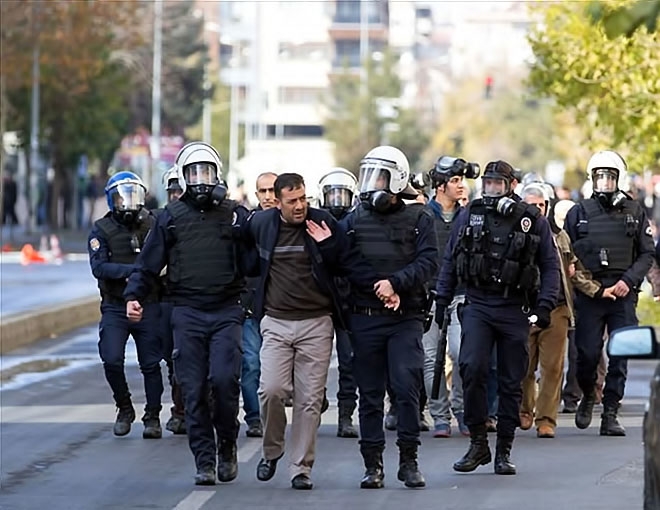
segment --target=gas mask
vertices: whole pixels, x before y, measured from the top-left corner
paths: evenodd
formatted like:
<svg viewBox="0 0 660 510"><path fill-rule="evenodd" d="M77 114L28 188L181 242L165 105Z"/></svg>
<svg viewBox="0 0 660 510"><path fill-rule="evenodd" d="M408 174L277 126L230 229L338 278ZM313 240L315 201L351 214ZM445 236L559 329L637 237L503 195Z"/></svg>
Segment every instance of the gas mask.
<svg viewBox="0 0 660 510"><path fill-rule="evenodd" d="M628 199L625 193L619 190L618 190L614 192L598 192L594 193L595 198L600 202L603 207L607 209L614 208L620 208L624 203Z"/></svg>
<svg viewBox="0 0 660 510"><path fill-rule="evenodd" d="M221 204L226 197L227 193L227 188L220 184L213 185L205 184L200 184L196 185L191 185L188 187L191 195L194 199L196 204L201 208L206 207L215 207Z"/></svg>
<svg viewBox="0 0 660 510"><path fill-rule="evenodd" d="M113 215L117 221L123 225L128 226L133 225L136 221L139 215L139 211L131 210L113 210Z"/></svg>
<svg viewBox="0 0 660 510"><path fill-rule="evenodd" d="M509 216L513 211L517 202L511 198L507 196L501 197L497 197L485 196L481 199L483 203L486 208L494 210L499 214L503 216Z"/></svg>
<svg viewBox="0 0 660 510"><path fill-rule="evenodd" d="M367 204L369 208L381 214L386 213L391 209L393 194L384 190L379 190L374 192L362 193L360 196L361 200Z"/></svg>

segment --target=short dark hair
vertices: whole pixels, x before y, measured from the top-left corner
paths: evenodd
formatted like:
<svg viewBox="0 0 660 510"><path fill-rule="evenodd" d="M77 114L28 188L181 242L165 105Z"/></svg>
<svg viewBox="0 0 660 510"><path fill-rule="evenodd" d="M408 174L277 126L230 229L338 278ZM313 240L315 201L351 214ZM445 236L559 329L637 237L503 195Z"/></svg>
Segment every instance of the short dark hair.
<svg viewBox="0 0 660 510"><path fill-rule="evenodd" d="M291 190L306 186L304 180L302 176L296 173L283 173L278 176L275 181L274 185L274 189L275 195L278 199L281 198L281 191L286 188L286 189Z"/></svg>

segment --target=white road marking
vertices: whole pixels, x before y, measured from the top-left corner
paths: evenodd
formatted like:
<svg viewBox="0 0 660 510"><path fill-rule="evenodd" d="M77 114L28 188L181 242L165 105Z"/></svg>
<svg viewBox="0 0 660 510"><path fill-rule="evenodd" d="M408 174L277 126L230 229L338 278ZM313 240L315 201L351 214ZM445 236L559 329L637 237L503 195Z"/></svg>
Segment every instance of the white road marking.
<svg viewBox="0 0 660 510"><path fill-rule="evenodd" d="M262 441L258 438L253 438L247 440L238 450L237 454L239 463L247 463L254 457L256 453L261 451Z"/></svg>
<svg viewBox="0 0 660 510"><path fill-rule="evenodd" d="M217 493L212 490L195 490L190 493L173 508L173 510L198 510L209 500Z"/></svg>

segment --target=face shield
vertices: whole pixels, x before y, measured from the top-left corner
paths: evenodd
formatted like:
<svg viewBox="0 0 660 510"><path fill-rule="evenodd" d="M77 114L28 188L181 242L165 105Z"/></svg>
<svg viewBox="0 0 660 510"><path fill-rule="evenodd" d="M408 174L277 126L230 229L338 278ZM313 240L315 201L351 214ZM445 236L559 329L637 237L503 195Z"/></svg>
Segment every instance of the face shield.
<svg viewBox="0 0 660 510"><path fill-rule="evenodd" d="M110 196L113 206L113 210L118 211L136 211L143 207L145 202L145 190L143 186L139 184L130 182L124 182L119 184L110 190Z"/></svg>
<svg viewBox="0 0 660 510"><path fill-rule="evenodd" d="M594 192L599 193L611 193L617 190L618 173L615 169L600 168L593 171Z"/></svg>
<svg viewBox="0 0 660 510"><path fill-rule="evenodd" d="M183 170L183 174L185 181L188 186L205 185L210 185L212 186L218 183L217 171L215 165L208 163L195 163L184 166Z"/></svg>
<svg viewBox="0 0 660 510"><path fill-rule="evenodd" d="M374 162L366 161L360 166L359 189L360 194L378 191L390 191L391 172L384 162Z"/></svg>
<svg viewBox="0 0 660 510"><path fill-rule="evenodd" d="M482 194L484 197L497 198L502 197L508 194L508 183L504 178L488 177L483 176L482 181Z"/></svg>
<svg viewBox="0 0 660 510"><path fill-rule="evenodd" d="M352 206L353 198L353 192L346 188L333 187L323 191L323 206L326 208L344 208L348 209Z"/></svg>

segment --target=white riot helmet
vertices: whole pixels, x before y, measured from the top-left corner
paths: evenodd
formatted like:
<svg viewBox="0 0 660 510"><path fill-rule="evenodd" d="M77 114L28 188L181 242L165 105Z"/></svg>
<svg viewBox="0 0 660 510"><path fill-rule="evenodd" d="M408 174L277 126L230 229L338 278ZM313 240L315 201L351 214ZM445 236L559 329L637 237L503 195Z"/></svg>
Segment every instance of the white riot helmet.
<svg viewBox="0 0 660 510"><path fill-rule="evenodd" d="M417 192L409 182L410 169L408 161L403 152L393 146L379 146L368 152L360 163L359 191L361 200L368 200L374 208L384 211L391 202L391 195L400 195L404 198L413 199L417 197Z"/></svg>
<svg viewBox="0 0 660 510"><path fill-rule="evenodd" d="M323 176L319 183L319 206L327 210L337 218L341 218L352 206L357 189L357 180L353 173L341 167L335 167Z"/></svg>
<svg viewBox="0 0 660 510"><path fill-rule="evenodd" d="M168 196L168 203L180 197L183 192L179 179L179 172L176 165L168 169L163 175L162 182L163 180L163 186L167 192Z"/></svg>
<svg viewBox="0 0 660 510"><path fill-rule="evenodd" d="M179 183L184 193L188 192L201 206L211 200L220 203L226 194L226 187L222 186L222 163L220 155L211 145L197 141L185 145L179 152L175 160L175 164L178 170ZM224 191L224 196L221 190L216 190L221 187ZM217 196L212 197L215 191Z"/></svg>
<svg viewBox="0 0 660 510"><path fill-rule="evenodd" d="M594 193L613 193L618 190L625 192L629 190L629 184L627 170L627 166L624 160L616 151L606 150L594 153L589 160L586 169L588 178L592 183Z"/></svg>

